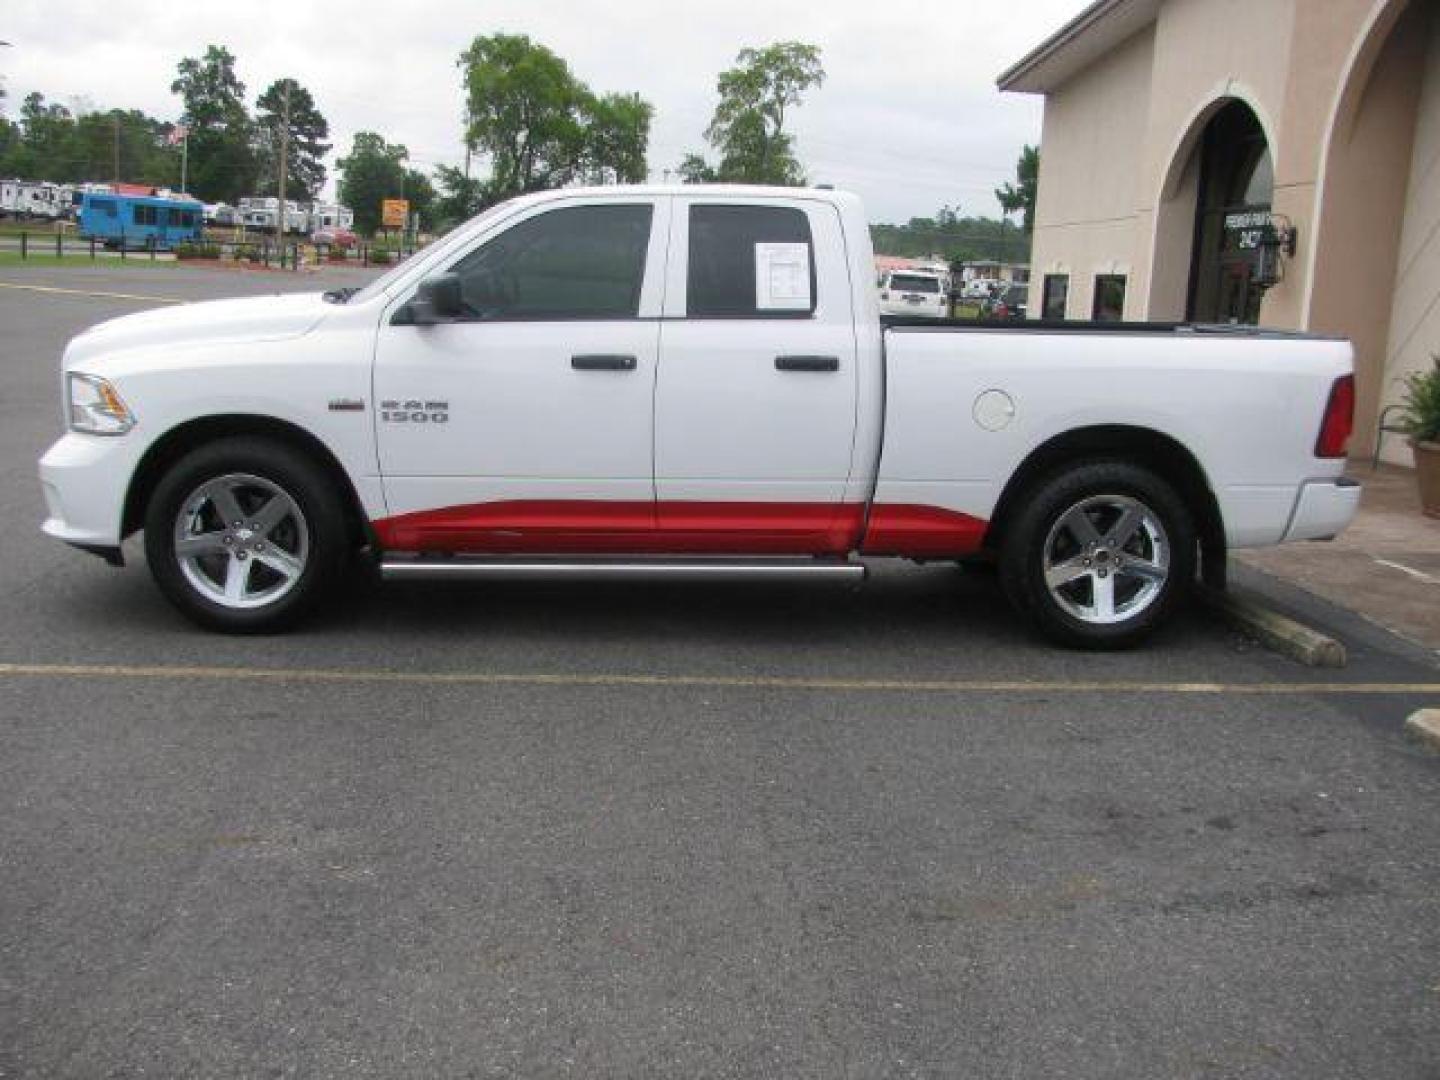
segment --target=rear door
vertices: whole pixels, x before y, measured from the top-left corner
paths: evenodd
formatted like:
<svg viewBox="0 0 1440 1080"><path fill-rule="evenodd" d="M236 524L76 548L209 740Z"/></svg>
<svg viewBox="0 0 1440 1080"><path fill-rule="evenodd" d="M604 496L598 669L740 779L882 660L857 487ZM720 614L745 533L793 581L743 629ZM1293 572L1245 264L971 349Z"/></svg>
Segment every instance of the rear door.
<svg viewBox="0 0 1440 1080"><path fill-rule="evenodd" d="M612 198L544 202L526 210L447 267L459 275L467 313L462 320L438 325L408 325L393 318L406 296L381 320L374 371L377 443L390 517L375 525L384 547L394 550L497 552L507 553L639 550L653 540L653 401L669 199L617 195Z"/></svg>
<svg viewBox="0 0 1440 1080"><path fill-rule="evenodd" d="M655 478L658 528L672 550L815 554L848 550L858 530L864 505L844 501L854 451L857 398L857 348L849 277L839 212L831 203L800 198L751 200L697 196L677 197L672 212L670 259L655 398Z"/></svg>

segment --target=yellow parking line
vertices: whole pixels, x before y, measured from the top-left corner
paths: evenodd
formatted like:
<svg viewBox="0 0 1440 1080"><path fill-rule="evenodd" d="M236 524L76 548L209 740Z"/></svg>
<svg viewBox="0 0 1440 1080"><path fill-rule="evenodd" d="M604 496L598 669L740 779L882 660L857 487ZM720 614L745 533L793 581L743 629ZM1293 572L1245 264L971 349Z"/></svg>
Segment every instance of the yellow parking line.
<svg viewBox="0 0 1440 1080"><path fill-rule="evenodd" d="M55 678L255 681L285 683L536 686L585 687L647 687L773 689L806 691L1025 694L1043 693L1229 695L1313 695L1440 694L1440 682L1391 682L1241 683L1108 680L1092 681L1050 680L931 680L702 675L698 674L651 675L614 673L539 673L467 671L401 671L374 669L264 668L248 667L0 663L0 678Z"/></svg>
<svg viewBox="0 0 1440 1080"><path fill-rule="evenodd" d="M47 293L103 298L134 300L166 304L178 304L187 303L185 299L103 291L95 291L5 282L0 282L0 288Z"/></svg>

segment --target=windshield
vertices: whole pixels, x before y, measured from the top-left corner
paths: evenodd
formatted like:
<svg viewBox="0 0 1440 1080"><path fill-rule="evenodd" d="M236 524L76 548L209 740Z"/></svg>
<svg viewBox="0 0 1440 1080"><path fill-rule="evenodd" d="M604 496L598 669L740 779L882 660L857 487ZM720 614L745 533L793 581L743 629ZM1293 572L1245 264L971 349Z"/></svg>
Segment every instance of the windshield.
<svg viewBox="0 0 1440 1080"><path fill-rule="evenodd" d="M356 299L362 303L368 301L387 289L396 280L413 269L407 259L400 262L388 271L345 299ZM423 255L428 253L429 249L441 246L450 238L463 229L468 231L471 226L494 217L510 205L508 201L494 205L480 214L458 225L432 243L429 248L423 249L416 254Z"/></svg>
<svg viewBox="0 0 1440 1080"><path fill-rule="evenodd" d="M936 294L940 292L940 283L938 278L918 275L895 274L890 277L890 288L898 291Z"/></svg>

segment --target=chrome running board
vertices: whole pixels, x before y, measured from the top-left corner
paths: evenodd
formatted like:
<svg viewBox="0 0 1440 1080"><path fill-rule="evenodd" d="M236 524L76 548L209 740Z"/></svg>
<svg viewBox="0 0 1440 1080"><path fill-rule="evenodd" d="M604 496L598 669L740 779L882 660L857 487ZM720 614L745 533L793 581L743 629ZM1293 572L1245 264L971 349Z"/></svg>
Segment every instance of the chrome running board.
<svg viewBox="0 0 1440 1080"><path fill-rule="evenodd" d="M478 558L459 557L385 558L379 563L382 577L387 580L532 579L572 578L610 580L677 580L712 581L761 578L803 580L829 579L859 580L865 577L866 567L859 562L805 558L663 558L650 559L587 557L557 558Z"/></svg>

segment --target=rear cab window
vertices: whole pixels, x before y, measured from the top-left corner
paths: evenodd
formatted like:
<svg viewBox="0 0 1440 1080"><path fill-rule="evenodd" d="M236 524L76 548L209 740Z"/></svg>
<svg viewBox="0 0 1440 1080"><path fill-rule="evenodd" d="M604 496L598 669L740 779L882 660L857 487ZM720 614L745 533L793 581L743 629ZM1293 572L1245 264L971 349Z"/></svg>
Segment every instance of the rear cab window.
<svg viewBox="0 0 1440 1080"><path fill-rule="evenodd" d="M889 287L896 291L935 294L941 293L939 278L930 276L905 274L891 274Z"/></svg>
<svg viewBox="0 0 1440 1080"><path fill-rule="evenodd" d="M762 194L698 187L694 193L684 191L673 196L662 316L667 320L748 323L813 323L854 328L856 310L864 310L875 293L871 267L853 264L840 204L826 197L808 197L805 189L795 189L795 194Z"/></svg>
<svg viewBox="0 0 1440 1080"><path fill-rule="evenodd" d="M742 202L716 203L695 202L682 212L687 226L684 315L686 319L810 319L816 314L820 291L816 262L816 247L809 214L801 208Z"/></svg>

